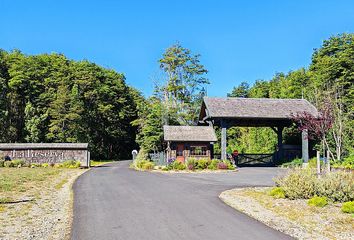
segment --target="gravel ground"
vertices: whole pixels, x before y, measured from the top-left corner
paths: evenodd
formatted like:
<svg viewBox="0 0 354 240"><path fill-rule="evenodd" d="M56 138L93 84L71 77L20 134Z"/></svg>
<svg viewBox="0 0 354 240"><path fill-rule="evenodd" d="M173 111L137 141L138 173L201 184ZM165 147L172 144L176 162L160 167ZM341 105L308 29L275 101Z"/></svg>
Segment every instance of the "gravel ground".
<svg viewBox="0 0 354 240"><path fill-rule="evenodd" d="M276 199L266 195L267 188L239 188L222 192L219 198L232 207L258 220L275 229L298 239L341 239L345 240L350 239L354 239L354 218L348 214L341 213L339 206L331 205L324 208L309 207L306 203L306 200L298 200Z"/></svg>
<svg viewBox="0 0 354 240"><path fill-rule="evenodd" d="M64 171L52 182L46 183L52 187L43 187L43 190L34 197L35 200L27 202L11 204L6 204L6 210L0 213L0 221L1 225L0 232L0 240L12 240L16 239L23 240L30 240L43 239L56 240L69 239L72 219L72 204L73 200L72 195L72 185L75 179L85 171L83 170L76 169Z"/></svg>

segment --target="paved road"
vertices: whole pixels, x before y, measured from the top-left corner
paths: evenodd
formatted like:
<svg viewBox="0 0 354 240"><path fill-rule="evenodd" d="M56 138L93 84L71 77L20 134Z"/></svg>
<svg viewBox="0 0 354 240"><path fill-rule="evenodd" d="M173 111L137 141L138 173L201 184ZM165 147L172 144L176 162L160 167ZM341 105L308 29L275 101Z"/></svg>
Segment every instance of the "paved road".
<svg viewBox="0 0 354 240"><path fill-rule="evenodd" d="M272 178L281 170L274 168L243 168L237 173L193 174L174 174L143 172L138 172L128 168L129 162L125 161L108 165L90 170L80 177L74 185L74 215L72 239L79 240L109 240L113 239L132 240L175 240L180 239L195 240L199 239L204 240L211 239L215 240L248 239L252 240L261 239L291 239L286 235L282 234L243 214L236 211L223 203L217 196L224 190L239 186L263 186L272 185Z"/></svg>

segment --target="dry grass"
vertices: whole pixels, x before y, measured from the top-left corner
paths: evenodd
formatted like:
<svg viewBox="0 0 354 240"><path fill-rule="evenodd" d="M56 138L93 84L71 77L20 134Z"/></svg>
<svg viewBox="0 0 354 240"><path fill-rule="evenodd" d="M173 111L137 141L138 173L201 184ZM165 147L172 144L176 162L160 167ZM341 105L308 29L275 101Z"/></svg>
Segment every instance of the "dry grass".
<svg viewBox="0 0 354 240"><path fill-rule="evenodd" d="M49 235L53 239L61 239L65 236L68 236L67 231L70 230L70 213L72 204L71 193L71 184L76 177L85 171L80 169L62 169L48 167L50 168L0 168L0 226L0 239L48 239ZM54 234L58 227L62 229L58 233Z"/></svg>
<svg viewBox="0 0 354 240"><path fill-rule="evenodd" d="M248 188L246 189L230 190L222 193L221 197L226 203L239 210L243 211L268 225L295 237L301 239L316 239L320 238L329 239L353 239L354 220L353 215L342 213L340 209L341 204L330 204L322 208L309 206L307 204L307 200L299 200L277 199L269 196L269 188L258 188L256 189ZM253 211L262 211L262 215ZM251 207L246 207L248 203ZM294 231L297 227L298 229Z"/></svg>

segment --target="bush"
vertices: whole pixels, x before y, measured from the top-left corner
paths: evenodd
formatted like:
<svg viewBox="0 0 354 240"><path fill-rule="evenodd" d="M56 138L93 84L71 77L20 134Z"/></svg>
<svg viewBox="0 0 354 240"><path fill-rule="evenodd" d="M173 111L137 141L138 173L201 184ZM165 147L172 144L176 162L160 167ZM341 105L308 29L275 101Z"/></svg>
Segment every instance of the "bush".
<svg viewBox="0 0 354 240"><path fill-rule="evenodd" d="M341 206L341 211L345 213L349 213L353 214L354 212L354 201L351 201L343 203L342 208Z"/></svg>
<svg viewBox="0 0 354 240"><path fill-rule="evenodd" d="M4 165L5 161L4 160L0 160L0 167L4 167Z"/></svg>
<svg viewBox="0 0 354 240"><path fill-rule="evenodd" d="M210 160L206 159L200 159L197 161L196 168L197 169L202 170L207 169L208 166L210 162Z"/></svg>
<svg viewBox="0 0 354 240"><path fill-rule="evenodd" d="M335 202L338 201L338 202L351 201L354 199L354 176L352 173L348 172L339 171L326 174L318 178L314 169L294 169L284 176L279 178L275 179L276 185L283 188L286 197L290 199L308 199L315 196L325 197Z"/></svg>
<svg viewBox="0 0 354 240"><path fill-rule="evenodd" d="M218 169L223 170L227 170L228 169L228 165L224 162L218 162L217 167Z"/></svg>
<svg viewBox="0 0 354 240"><path fill-rule="evenodd" d="M308 167L311 168L317 169L317 158L315 157L310 159L309 159L308 163ZM324 162L321 160L320 159L320 163L321 169L324 165Z"/></svg>
<svg viewBox="0 0 354 240"><path fill-rule="evenodd" d="M4 167L8 167L9 169L9 167L13 167L13 162L11 161L5 161L4 163Z"/></svg>
<svg viewBox="0 0 354 240"><path fill-rule="evenodd" d="M138 169L147 170L151 170L153 169L155 165L154 163L147 160L141 160L136 162L136 166Z"/></svg>
<svg viewBox="0 0 354 240"><path fill-rule="evenodd" d="M188 170L193 170L191 171L195 170L197 164L197 160L194 158L188 158L186 161L186 166Z"/></svg>
<svg viewBox="0 0 354 240"><path fill-rule="evenodd" d="M41 167L41 164L39 163L32 163L31 162L30 167L33 168Z"/></svg>
<svg viewBox="0 0 354 240"><path fill-rule="evenodd" d="M351 169L352 171L354 168L354 155L350 155L350 156L346 158L345 157L343 161L339 162L334 162L332 165L332 167L337 168Z"/></svg>
<svg viewBox="0 0 354 240"><path fill-rule="evenodd" d="M176 160L175 161L171 163L168 167L169 170L173 169L174 170L185 170L186 168L185 164L183 164L183 163Z"/></svg>
<svg viewBox="0 0 354 240"><path fill-rule="evenodd" d="M81 165L80 161L71 160L67 160L67 161L62 162L59 166L63 168L79 168Z"/></svg>
<svg viewBox="0 0 354 240"><path fill-rule="evenodd" d="M308 200L307 204L310 206L323 207L327 205L328 203L327 199L328 198L324 197L315 196Z"/></svg>
<svg viewBox="0 0 354 240"><path fill-rule="evenodd" d="M218 168L218 164L220 161L216 159L212 159L214 160L211 160L210 164L208 165L208 169L211 170L217 170Z"/></svg>
<svg viewBox="0 0 354 240"><path fill-rule="evenodd" d="M303 163L303 160L298 158L291 161L292 162L283 163L281 166L281 167L286 168L292 168L301 167Z"/></svg>
<svg viewBox="0 0 354 240"><path fill-rule="evenodd" d="M300 199L304 198L307 199L313 197L316 193L317 177L315 173L312 169L294 169L284 176L276 179L275 180L276 185L283 188L286 197L290 199Z"/></svg>
<svg viewBox="0 0 354 240"><path fill-rule="evenodd" d="M269 195L274 197L275 198L285 198L285 191L280 187L275 187L273 188L272 188L269 194Z"/></svg>
<svg viewBox="0 0 354 240"><path fill-rule="evenodd" d="M25 161L20 159L16 159L11 161L13 163L13 167L19 167L20 165L20 167L24 165L25 163Z"/></svg>
<svg viewBox="0 0 354 240"><path fill-rule="evenodd" d="M230 170L235 170L235 166L228 160L224 160L223 162L227 165L227 169Z"/></svg>
<svg viewBox="0 0 354 240"><path fill-rule="evenodd" d="M349 172L339 171L335 171L337 172L332 172L322 176L321 179L318 179L317 184L316 195L320 196L324 196L334 202L341 202L352 201L354 198L354 174Z"/></svg>
<svg viewBox="0 0 354 240"><path fill-rule="evenodd" d="M48 163L42 163L41 166L42 167L46 168L50 166L49 165Z"/></svg>

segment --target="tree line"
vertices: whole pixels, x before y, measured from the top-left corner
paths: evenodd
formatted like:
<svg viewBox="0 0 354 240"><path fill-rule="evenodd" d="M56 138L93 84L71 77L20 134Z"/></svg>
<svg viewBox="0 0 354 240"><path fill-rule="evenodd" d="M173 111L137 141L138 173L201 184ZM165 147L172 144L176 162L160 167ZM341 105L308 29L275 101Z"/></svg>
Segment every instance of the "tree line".
<svg viewBox="0 0 354 240"><path fill-rule="evenodd" d="M140 93L126 84L124 75L113 70L104 68L88 61L76 61L70 60L61 54L26 55L17 50L8 52L0 49L0 142L88 142L94 158L98 159L102 158L106 159L125 158L130 157L130 151L137 146L135 142L136 128L130 123L137 118L137 103L141 97Z"/></svg>
<svg viewBox="0 0 354 240"><path fill-rule="evenodd" d="M152 96L144 98L140 92L126 84L124 75L113 70L104 68L88 61L73 61L60 54L26 55L17 50L8 52L0 49L0 142L89 142L93 158L118 159L128 158L132 149L141 148L147 152L163 150L163 125L196 125L203 96L206 95L205 86L210 83L207 77L208 69L200 62L200 56L177 43L166 49L158 63L162 74L154 80L155 88ZM306 98L320 110L330 106L333 122L325 137L326 143L334 159L341 159L346 156L354 154L354 141L352 137L354 133L354 89L353 85L354 71L354 34L341 34L325 40L320 48L315 49L309 67L284 73L277 73L271 80L257 80L251 85L244 81L233 88L227 96L232 97L267 98ZM251 128L235 127L228 130L228 151L236 149L240 152L257 153L270 153L275 150L277 142L276 134L269 128ZM287 144L300 144L300 134L294 127L285 129L283 142ZM215 152L220 151L220 146L216 143ZM313 139L317 144L320 139ZM319 143L316 148L322 148Z"/></svg>

